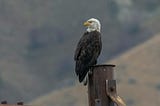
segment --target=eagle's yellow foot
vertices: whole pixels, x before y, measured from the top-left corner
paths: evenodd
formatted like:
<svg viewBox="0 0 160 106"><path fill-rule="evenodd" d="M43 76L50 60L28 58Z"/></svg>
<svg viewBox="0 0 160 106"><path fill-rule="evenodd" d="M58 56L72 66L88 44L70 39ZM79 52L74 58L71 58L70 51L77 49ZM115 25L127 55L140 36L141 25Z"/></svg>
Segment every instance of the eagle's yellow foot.
<svg viewBox="0 0 160 106"><path fill-rule="evenodd" d="M92 71L88 71L88 73L90 76L93 72Z"/></svg>

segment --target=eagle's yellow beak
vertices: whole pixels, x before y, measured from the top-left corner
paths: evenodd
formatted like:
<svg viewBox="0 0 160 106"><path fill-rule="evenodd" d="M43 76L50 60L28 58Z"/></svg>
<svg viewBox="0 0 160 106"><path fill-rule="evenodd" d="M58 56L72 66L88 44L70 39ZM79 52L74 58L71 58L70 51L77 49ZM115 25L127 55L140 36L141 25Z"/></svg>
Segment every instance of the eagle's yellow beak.
<svg viewBox="0 0 160 106"><path fill-rule="evenodd" d="M85 21L83 25L86 26L90 26L90 24L87 20L86 23Z"/></svg>

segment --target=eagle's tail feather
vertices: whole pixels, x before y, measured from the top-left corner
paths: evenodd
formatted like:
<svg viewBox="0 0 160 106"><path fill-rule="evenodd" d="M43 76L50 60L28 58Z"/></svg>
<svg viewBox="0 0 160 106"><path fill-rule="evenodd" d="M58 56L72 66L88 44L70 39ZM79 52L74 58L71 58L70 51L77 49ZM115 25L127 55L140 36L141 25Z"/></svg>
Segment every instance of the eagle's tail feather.
<svg viewBox="0 0 160 106"><path fill-rule="evenodd" d="M85 78L89 70L89 66L85 64L84 65L81 61L77 61L76 63L76 67L75 71L76 69L76 74L79 78L79 82L81 83Z"/></svg>
<svg viewBox="0 0 160 106"><path fill-rule="evenodd" d="M86 86L88 82L88 72L83 81L83 85Z"/></svg>
<svg viewBox="0 0 160 106"><path fill-rule="evenodd" d="M89 67L86 67L82 70L84 71L80 71L84 73L80 73L79 76L79 82L82 82L85 78L89 70Z"/></svg>

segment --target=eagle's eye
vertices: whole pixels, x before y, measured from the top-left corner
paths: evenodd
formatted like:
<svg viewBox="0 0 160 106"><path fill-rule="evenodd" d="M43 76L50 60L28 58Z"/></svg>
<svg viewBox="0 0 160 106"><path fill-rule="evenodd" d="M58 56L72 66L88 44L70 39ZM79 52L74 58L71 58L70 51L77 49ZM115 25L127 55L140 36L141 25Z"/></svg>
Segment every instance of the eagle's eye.
<svg viewBox="0 0 160 106"><path fill-rule="evenodd" d="M87 21L90 23L92 23L92 21Z"/></svg>

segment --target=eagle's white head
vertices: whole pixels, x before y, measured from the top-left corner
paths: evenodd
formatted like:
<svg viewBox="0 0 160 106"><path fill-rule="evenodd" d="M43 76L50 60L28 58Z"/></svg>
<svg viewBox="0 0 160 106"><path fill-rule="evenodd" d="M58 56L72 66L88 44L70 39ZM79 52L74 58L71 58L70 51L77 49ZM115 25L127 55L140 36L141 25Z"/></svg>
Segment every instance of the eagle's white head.
<svg viewBox="0 0 160 106"><path fill-rule="evenodd" d="M92 18L90 19L85 22L84 21L84 26L88 27L87 30L89 32L96 31L100 32L101 26L100 21L98 19Z"/></svg>

